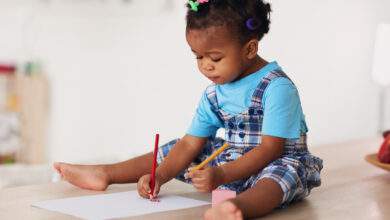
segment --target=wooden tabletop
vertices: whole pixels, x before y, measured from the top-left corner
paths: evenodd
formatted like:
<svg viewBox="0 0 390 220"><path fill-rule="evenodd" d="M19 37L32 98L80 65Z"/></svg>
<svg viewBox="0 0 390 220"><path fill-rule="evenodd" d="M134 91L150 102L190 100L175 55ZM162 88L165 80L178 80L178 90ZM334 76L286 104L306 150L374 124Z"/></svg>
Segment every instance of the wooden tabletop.
<svg viewBox="0 0 390 220"><path fill-rule="evenodd" d="M390 219L390 172L380 169L369 164L364 159L365 154L377 152L382 138L373 138L371 139L361 140L322 146L311 148L312 152L324 160L324 168L322 172L322 186L313 190L310 196L303 201L292 205L286 209L275 211L263 219L271 220L278 219L322 219L327 220L332 219ZM134 190L135 184L112 185L106 192L98 192L79 189L64 182L50 184L18 187L0 190L0 219L74 219L74 217L58 213L35 208L30 206L33 202L62 198ZM207 206L197 208L173 211L136 217L131 219L168 219L172 220L179 219L200 219ZM210 200L210 195L197 193L191 186L176 181L172 181L163 187L162 192L167 193L181 195L204 200Z"/></svg>

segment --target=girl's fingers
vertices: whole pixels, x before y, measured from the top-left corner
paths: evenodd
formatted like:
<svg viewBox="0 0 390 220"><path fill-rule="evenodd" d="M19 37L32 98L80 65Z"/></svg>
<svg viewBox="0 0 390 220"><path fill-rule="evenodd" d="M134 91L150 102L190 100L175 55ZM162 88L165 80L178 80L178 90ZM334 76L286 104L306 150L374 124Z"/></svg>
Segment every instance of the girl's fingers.
<svg viewBox="0 0 390 220"><path fill-rule="evenodd" d="M144 195L141 195L145 198L149 198L149 194L150 195L147 190L143 187L142 190L142 194Z"/></svg>
<svg viewBox="0 0 390 220"><path fill-rule="evenodd" d="M193 185L197 190L198 188L198 190L203 188L203 184L197 183L193 183Z"/></svg>
<svg viewBox="0 0 390 220"><path fill-rule="evenodd" d="M57 170L59 173L60 171L60 163L58 162L54 162L53 164L53 168Z"/></svg>
<svg viewBox="0 0 390 220"><path fill-rule="evenodd" d="M201 183L195 183L197 184L193 183L193 185L197 190L199 192L209 192L208 188L203 184Z"/></svg>
<svg viewBox="0 0 390 220"><path fill-rule="evenodd" d="M202 176L202 173L204 173L200 170L194 170L196 171L189 172L189 178L193 179L194 178Z"/></svg>
<svg viewBox="0 0 390 220"><path fill-rule="evenodd" d="M154 187L153 197L156 197L158 195L160 190L160 186L158 182L156 180L155 189Z"/></svg>
<svg viewBox="0 0 390 220"><path fill-rule="evenodd" d="M158 193L159 193L159 189L158 188L154 188L156 189L153 191L153 196L154 198L157 197Z"/></svg>
<svg viewBox="0 0 390 220"><path fill-rule="evenodd" d="M191 179L193 183L198 183L206 181L205 180L205 178L203 177L196 177Z"/></svg>
<svg viewBox="0 0 390 220"><path fill-rule="evenodd" d="M205 189L199 189L198 192L205 193L211 192L209 190Z"/></svg>
<svg viewBox="0 0 390 220"><path fill-rule="evenodd" d="M137 188L138 194L142 197L144 197L144 194L143 189L141 183L142 182L138 182L137 184Z"/></svg>
<svg viewBox="0 0 390 220"><path fill-rule="evenodd" d="M149 183L149 179L147 175L142 177L141 177L140 181L142 189L145 191L143 192L149 193L150 191Z"/></svg>
<svg viewBox="0 0 390 220"><path fill-rule="evenodd" d="M138 183L137 185L138 191L141 197L145 198L149 198L150 190L149 184L147 180L149 179L145 177L141 177L141 178Z"/></svg>
<svg viewBox="0 0 390 220"><path fill-rule="evenodd" d="M207 166L198 170L194 170L190 168L189 167L187 174L186 172L184 176L186 179L191 178L191 179L196 177L203 176L205 172L206 169L210 167L207 164Z"/></svg>
<svg viewBox="0 0 390 220"><path fill-rule="evenodd" d="M150 188L149 183L144 182L143 184L143 188L145 192L145 193L150 194L151 193L151 189Z"/></svg>
<svg viewBox="0 0 390 220"><path fill-rule="evenodd" d="M53 166L56 171L62 176L61 167L61 163L59 162L55 162L54 164L53 162Z"/></svg>

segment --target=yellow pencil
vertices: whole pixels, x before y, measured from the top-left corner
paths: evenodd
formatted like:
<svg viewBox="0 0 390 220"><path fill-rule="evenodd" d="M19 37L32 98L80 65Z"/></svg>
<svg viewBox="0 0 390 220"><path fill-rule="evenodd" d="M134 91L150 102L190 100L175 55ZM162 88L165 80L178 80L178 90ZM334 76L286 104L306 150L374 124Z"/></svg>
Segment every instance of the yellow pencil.
<svg viewBox="0 0 390 220"><path fill-rule="evenodd" d="M217 150L205 160L201 163L195 167L190 170L190 172L194 172L193 171L201 169L217 156L229 146L228 143L225 143L224 145Z"/></svg>

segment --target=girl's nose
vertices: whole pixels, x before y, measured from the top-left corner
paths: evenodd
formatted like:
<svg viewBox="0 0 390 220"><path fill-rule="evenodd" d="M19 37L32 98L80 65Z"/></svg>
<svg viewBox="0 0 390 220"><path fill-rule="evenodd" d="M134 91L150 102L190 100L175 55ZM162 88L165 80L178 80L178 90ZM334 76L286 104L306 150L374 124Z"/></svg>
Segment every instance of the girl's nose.
<svg viewBox="0 0 390 220"><path fill-rule="evenodd" d="M204 62L203 64L202 62L202 68L206 71L208 72L213 70L214 69L213 65L208 62Z"/></svg>

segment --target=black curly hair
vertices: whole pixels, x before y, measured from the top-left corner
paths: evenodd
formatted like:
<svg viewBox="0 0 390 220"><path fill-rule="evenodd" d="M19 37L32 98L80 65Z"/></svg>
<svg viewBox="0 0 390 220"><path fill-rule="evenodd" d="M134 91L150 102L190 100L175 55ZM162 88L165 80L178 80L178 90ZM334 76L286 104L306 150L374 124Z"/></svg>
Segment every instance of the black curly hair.
<svg viewBox="0 0 390 220"><path fill-rule="evenodd" d="M191 10L191 5L187 2L186 29L187 32L192 29L204 29L215 26L224 26L228 28L234 36L238 38L239 42L244 44L251 39L257 39L260 41L269 30L270 21L271 5L261 0L210 0L205 3L200 3L197 7L197 11Z"/></svg>

